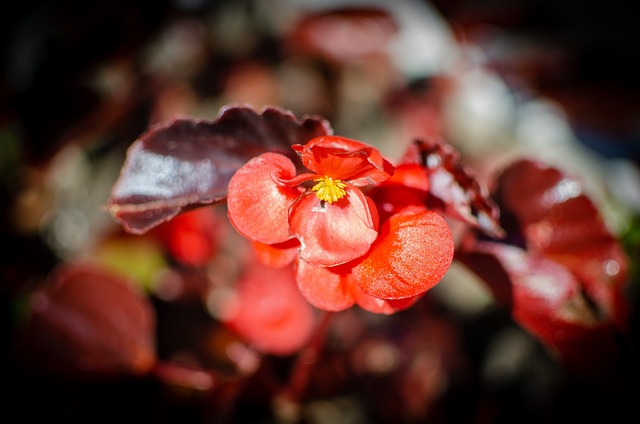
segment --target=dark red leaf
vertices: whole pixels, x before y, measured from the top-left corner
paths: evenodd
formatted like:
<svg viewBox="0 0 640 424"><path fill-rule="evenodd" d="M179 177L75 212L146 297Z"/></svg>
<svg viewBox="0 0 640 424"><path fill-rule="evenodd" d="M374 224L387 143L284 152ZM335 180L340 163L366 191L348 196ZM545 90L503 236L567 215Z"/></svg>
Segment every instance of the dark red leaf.
<svg viewBox="0 0 640 424"><path fill-rule="evenodd" d="M326 120L315 116L306 116L299 120L290 112L276 107L265 107L260 113L245 105L230 105L222 109L215 121L181 118L152 127L130 146L125 162L105 207L127 232L141 234L173 217L185 209L222 202L226 199L228 182L235 171L251 158L267 151L275 151L289 156L294 162L300 163L290 145L304 143L315 137L332 133L332 129Z"/></svg>
<svg viewBox="0 0 640 424"><path fill-rule="evenodd" d="M623 291L628 275L628 260L621 245L610 232L592 201L588 197L578 179L537 162L522 159L505 169L499 180L499 203L503 209L515 215L530 253L540 252L566 267L577 276L583 288L599 311L622 328L626 326L628 310Z"/></svg>
<svg viewBox="0 0 640 424"><path fill-rule="evenodd" d="M507 167L498 177L494 198L502 213L506 234L505 240L467 240L458 252L456 258L466 265L486 282L497 300L510 309L514 319L562 358L569 369L583 376L606 378L615 364L619 362L623 347L617 343L618 336L624 333L628 324L628 306L624 291L627 280L628 261L620 244L608 230L596 207L585 193L578 180L558 170L530 160L519 160Z"/></svg>
<svg viewBox="0 0 640 424"><path fill-rule="evenodd" d="M610 372L620 364L621 353L613 323L597 313L584 295L579 281L568 269L541 254L530 253L516 246L493 242L478 242L472 250L457 256L467 267L485 279L497 300L510 308L514 320L538 339L563 361L569 371L577 376L605 381L618 378L618 374Z"/></svg>
<svg viewBox="0 0 640 424"><path fill-rule="evenodd" d="M417 140L410 146L399 164L419 164L428 169L430 185L428 202L431 209L439 210L444 214L467 223L481 230L491 237L500 238L504 237L504 230L499 226L500 210L489 196L488 189L483 181L477 178L468 167L461 161L459 152L442 139L431 139L427 140Z"/></svg>
<svg viewBox="0 0 640 424"><path fill-rule="evenodd" d="M155 316L151 305L146 298L117 276L97 267L88 265L64 265L50 276L43 286L31 295L29 305L29 318L21 330L16 347L17 359L32 371L45 373L67 378L93 379L97 377L110 378L147 374L155 365Z"/></svg>

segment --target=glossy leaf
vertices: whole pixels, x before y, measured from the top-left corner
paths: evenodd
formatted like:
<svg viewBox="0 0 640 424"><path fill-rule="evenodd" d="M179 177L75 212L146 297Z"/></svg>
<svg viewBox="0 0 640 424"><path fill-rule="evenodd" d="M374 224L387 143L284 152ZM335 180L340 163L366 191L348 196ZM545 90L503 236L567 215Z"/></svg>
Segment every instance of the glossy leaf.
<svg viewBox="0 0 640 424"><path fill-rule="evenodd" d="M306 116L299 120L291 113L276 107L267 107L259 113L247 106L232 105L223 108L216 119L212 121L186 118L180 118L152 127L130 146L119 177L114 186L105 207L127 232L140 234L170 219L185 209L223 202L227 195L227 185L232 175L251 158L267 151L276 151L289 156L293 160L298 160L290 145L304 143L318 136L330 134L332 130L327 121L318 117Z"/></svg>
<svg viewBox="0 0 640 424"><path fill-rule="evenodd" d="M628 307L624 293L626 280L627 260L621 246L605 227L602 218L577 179L558 170L530 160L520 160L511 164L499 176L494 197L503 214L506 236L504 240L466 241L455 257L466 265L487 283L497 300L510 309L515 320L561 357L569 369L584 376L604 378L621 354L621 347L616 341L620 332L627 331Z"/></svg>
<svg viewBox="0 0 640 424"><path fill-rule="evenodd" d="M566 267L579 279L581 285L598 310L622 328L626 327L628 308L623 289L628 277L628 260L621 245L608 229L594 204L585 193L579 180L558 170L530 160L522 160L512 164L501 175L499 181L499 201L503 209L516 216L529 252L543 254Z"/></svg>
<svg viewBox="0 0 640 424"><path fill-rule="evenodd" d="M485 278L497 300L509 308L515 321L549 348L551 352L563 361L569 371L577 376L605 380L618 374L609 372L621 362L620 351L614 326L610 321L598 314L584 295L580 282L567 268L539 253L532 253L515 246L491 242L479 242L472 251L456 256L471 270Z"/></svg>

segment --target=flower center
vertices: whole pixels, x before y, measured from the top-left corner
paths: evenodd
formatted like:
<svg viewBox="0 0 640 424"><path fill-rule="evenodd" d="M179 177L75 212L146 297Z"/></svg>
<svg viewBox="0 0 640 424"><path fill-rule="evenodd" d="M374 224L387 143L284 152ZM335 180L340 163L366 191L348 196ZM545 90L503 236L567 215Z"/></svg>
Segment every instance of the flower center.
<svg viewBox="0 0 640 424"><path fill-rule="evenodd" d="M316 192L316 196L322 201L326 201L330 203L334 202L344 197L346 193L344 189L347 185L340 180L333 180L330 176L326 176L313 180L319 183L312 187L312 190Z"/></svg>

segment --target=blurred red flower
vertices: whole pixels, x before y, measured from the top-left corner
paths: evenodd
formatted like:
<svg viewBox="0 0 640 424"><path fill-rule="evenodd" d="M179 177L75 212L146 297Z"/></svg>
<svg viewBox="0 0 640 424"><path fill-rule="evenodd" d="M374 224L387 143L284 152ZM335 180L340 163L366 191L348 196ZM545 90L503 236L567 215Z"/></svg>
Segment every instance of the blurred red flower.
<svg viewBox="0 0 640 424"><path fill-rule="evenodd" d="M250 264L243 275L237 282L236 302L224 302L221 306L224 310L220 311L223 322L247 342L263 353L279 355L288 355L299 351L311 337L315 327L314 311L302 296L296 286L293 267L276 268L268 267L256 261Z"/></svg>
<svg viewBox="0 0 640 424"><path fill-rule="evenodd" d="M155 235L163 244L174 259L183 265L197 267L204 266L215 254L219 248L218 244L223 232L223 223L211 208L199 208L181 214L153 229L150 234Z"/></svg>
<svg viewBox="0 0 640 424"><path fill-rule="evenodd" d="M397 169L373 147L358 141L336 136L320 136L305 144L292 146L309 172L296 175L296 165L283 154L268 152L251 159L234 174L229 183L227 203L230 222L245 237L252 240L263 262L276 266L282 266L294 260L296 265L296 281L302 293L309 302L320 309L334 311L344 310L356 304L369 311L380 313L392 313L410 306L424 293L438 283L451 264L454 247L450 228L442 217L424 206L430 183L425 169L416 165L402 165Z"/></svg>

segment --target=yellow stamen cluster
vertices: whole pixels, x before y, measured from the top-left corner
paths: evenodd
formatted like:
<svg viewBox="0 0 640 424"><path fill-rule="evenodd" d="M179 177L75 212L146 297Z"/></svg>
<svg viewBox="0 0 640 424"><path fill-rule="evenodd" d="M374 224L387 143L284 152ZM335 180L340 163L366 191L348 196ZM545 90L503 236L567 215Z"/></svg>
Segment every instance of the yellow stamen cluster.
<svg viewBox="0 0 640 424"><path fill-rule="evenodd" d="M330 203L334 202L344 197L346 193L344 189L347 185L340 180L333 180L330 176L326 176L313 180L319 183L312 187L312 190L316 192L316 196L322 201L326 201Z"/></svg>

